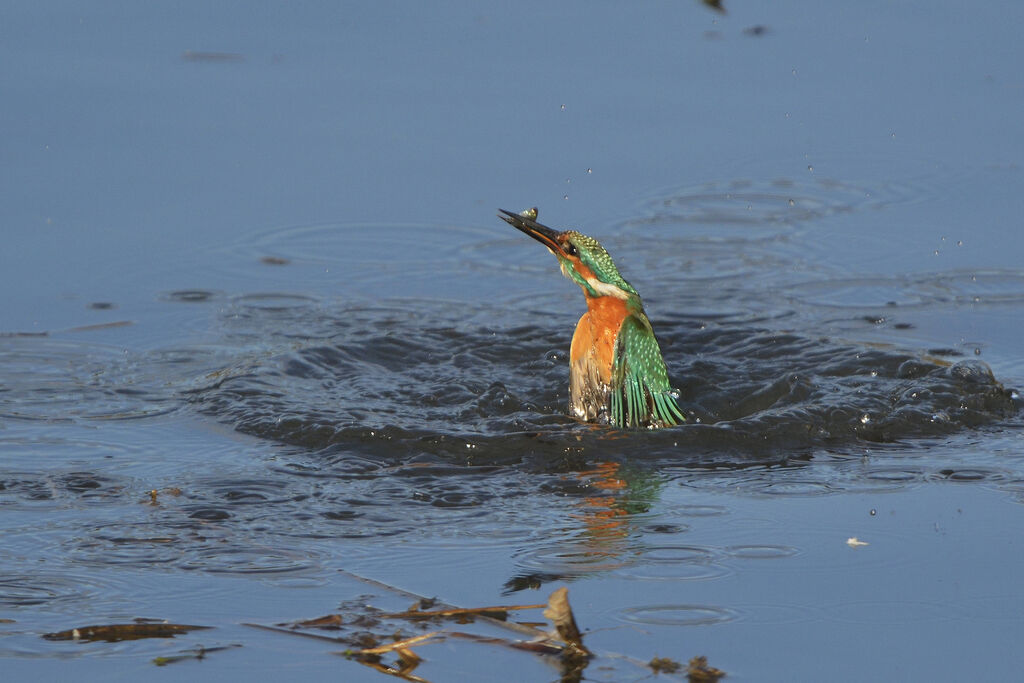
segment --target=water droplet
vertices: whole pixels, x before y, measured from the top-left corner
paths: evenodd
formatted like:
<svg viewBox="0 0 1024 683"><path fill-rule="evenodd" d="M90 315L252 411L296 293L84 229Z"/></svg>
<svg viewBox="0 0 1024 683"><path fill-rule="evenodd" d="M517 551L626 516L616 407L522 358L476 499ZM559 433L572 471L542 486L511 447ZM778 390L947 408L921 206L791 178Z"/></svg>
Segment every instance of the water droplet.
<svg viewBox="0 0 1024 683"><path fill-rule="evenodd" d="M592 174L592 168L587 168L586 171L587 174Z"/></svg>
<svg viewBox="0 0 1024 683"><path fill-rule="evenodd" d="M566 184L571 183L571 178L566 178L566 181L564 182L568 183Z"/></svg>
<svg viewBox="0 0 1024 683"><path fill-rule="evenodd" d="M958 240L956 244L959 248L959 246L963 246L963 242L962 240Z"/></svg>
<svg viewBox="0 0 1024 683"><path fill-rule="evenodd" d="M981 351L980 347L975 347L974 350L974 354L979 356L981 355Z"/></svg>
<svg viewBox="0 0 1024 683"><path fill-rule="evenodd" d="M933 252L936 256L940 254L940 251L937 249Z"/></svg>
<svg viewBox="0 0 1024 683"><path fill-rule="evenodd" d="M565 104L561 104L560 108L563 112L566 109L566 105Z"/></svg>
<svg viewBox="0 0 1024 683"><path fill-rule="evenodd" d="M874 516L877 514L875 509L873 508L869 511L870 516Z"/></svg>
<svg viewBox="0 0 1024 683"><path fill-rule="evenodd" d="M791 197L788 201L789 206L795 206L795 202Z"/></svg>
<svg viewBox="0 0 1024 683"><path fill-rule="evenodd" d="M946 237L944 236L940 236L940 241L946 241Z"/></svg>
<svg viewBox="0 0 1024 683"><path fill-rule="evenodd" d="M813 172L813 170L814 170L812 165L808 165L807 168L809 172Z"/></svg>
<svg viewBox="0 0 1024 683"><path fill-rule="evenodd" d="M871 377L877 377L878 375L878 371L876 370L872 370L870 373Z"/></svg>
<svg viewBox="0 0 1024 683"><path fill-rule="evenodd" d="M570 197L566 194L567 195L563 195L563 200L568 200L569 198Z"/></svg>
<svg viewBox="0 0 1024 683"><path fill-rule="evenodd" d="M791 72L792 75L795 76L797 75L797 71L794 67Z"/></svg>
<svg viewBox="0 0 1024 683"><path fill-rule="evenodd" d="M791 116L789 112L785 112L787 113L784 113L784 117L788 119Z"/></svg>

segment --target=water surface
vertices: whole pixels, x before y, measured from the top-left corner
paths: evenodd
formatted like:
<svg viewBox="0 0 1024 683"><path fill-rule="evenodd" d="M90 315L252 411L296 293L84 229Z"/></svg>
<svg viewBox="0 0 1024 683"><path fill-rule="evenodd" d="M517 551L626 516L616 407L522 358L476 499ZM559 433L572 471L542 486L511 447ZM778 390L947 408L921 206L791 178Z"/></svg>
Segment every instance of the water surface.
<svg viewBox="0 0 1024 683"><path fill-rule="evenodd" d="M329 654L342 647L244 627L318 617L355 602L403 610L409 597L357 577L464 606L540 602L566 584L587 644L602 656L584 671L584 680L641 680L645 670L609 656L707 658L733 678L757 680L974 677L980 665L996 679L1017 672L1022 603L1017 579L1024 485L1020 407L1024 243L1015 227L1021 211L1020 54L1011 5L825 8L783 5L766 14L736 6L723 16L694 3L671 8L521 6L507 12L451 5L279 13L247 6L181 10L15 6L4 23L5 187L0 336L0 620L4 669L43 680L154 676L279 678L282 670L378 681L382 675ZM627 433L577 423L566 416L569 338L584 301L547 252L494 217L495 209L534 206L552 227L575 227L600 239L644 299L689 422L673 430ZM423 647L417 675L442 680L558 680L558 663L495 647L453 642ZM215 627L173 638L111 643L45 641L43 633L140 617ZM155 669L152 658L236 643L203 659Z"/></svg>

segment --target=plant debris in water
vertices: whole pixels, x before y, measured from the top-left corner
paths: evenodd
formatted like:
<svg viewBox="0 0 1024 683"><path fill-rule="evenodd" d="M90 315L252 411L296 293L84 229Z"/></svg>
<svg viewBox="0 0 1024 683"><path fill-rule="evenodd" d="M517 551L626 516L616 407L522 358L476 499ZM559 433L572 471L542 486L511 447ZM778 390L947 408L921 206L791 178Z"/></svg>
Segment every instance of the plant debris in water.
<svg viewBox="0 0 1024 683"><path fill-rule="evenodd" d="M44 634L43 638L50 640L100 641L113 642L151 638L171 638L191 631L211 628L206 626L141 622L139 623L100 625L93 625L80 627L58 632Z"/></svg>
<svg viewBox="0 0 1024 683"><path fill-rule="evenodd" d="M420 598L405 611L385 612L369 604L366 597L343 603L339 612L315 618L273 625L247 624L256 628L317 639L347 646L339 654L380 672L410 681L428 683L427 679L413 672L425 661L424 647L439 642L465 641L527 651L554 659L560 666L562 682L582 680L582 672L594 658L601 656L659 673L671 674L680 671L680 663L668 658L655 658L647 662L616 653L595 653L586 647L568 599L568 588L562 587L553 592L546 604L489 606L464 608L443 604L435 599ZM725 674L708 666L704 657L694 657L687 672L691 681L713 681ZM541 608L552 626L547 630L510 619L510 613ZM405 597L410 594L382 583L363 579ZM465 626L475 626L474 630L455 630L444 625L446 621ZM493 635L495 629L514 632L514 636Z"/></svg>
<svg viewBox="0 0 1024 683"><path fill-rule="evenodd" d="M193 659L198 660L204 659L208 654L242 646L239 644L232 644L232 645L209 647L200 646L192 649L186 650L177 655L157 657L153 659L153 663L158 666L164 666L174 663Z"/></svg>
<svg viewBox="0 0 1024 683"><path fill-rule="evenodd" d="M723 671L708 665L706 657L702 656L691 658L687 670L687 676L690 683L714 683L726 675Z"/></svg>

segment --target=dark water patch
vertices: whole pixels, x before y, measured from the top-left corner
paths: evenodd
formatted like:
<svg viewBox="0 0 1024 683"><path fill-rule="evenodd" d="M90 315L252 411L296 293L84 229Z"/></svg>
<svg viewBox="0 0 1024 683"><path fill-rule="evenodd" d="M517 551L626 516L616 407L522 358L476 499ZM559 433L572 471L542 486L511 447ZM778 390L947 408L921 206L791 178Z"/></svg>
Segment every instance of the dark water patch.
<svg viewBox="0 0 1024 683"><path fill-rule="evenodd" d="M164 300L172 302L189 303L205 303L217 300L224 295L220 292L212 290L196 289L189 289L187 290L177 290L168 292L161 297Z"/></svg>
<svg viewBox="0 0 1024 683"><path fill-rule="evenodd" d="M565 416L567 369L556 349L568 344L568 332L535 326L459 325L460 318L486 318L484 311L435 303L426 311L420 301L418 315L399 309L317 309L311 319L306 309L289 309L286 333L274 312L264 319L254 313L241 322L246 337L265 323L273 332L263 338L286 334L291 345L306 331L304 344L277 354L264 354L218 372L189 393L197 409L233 424L241 432L314 451L344 465L346 454L358 455L360 463L448 463L460 467L531 466L539 463L548 472L573 468L595 458L643 459L712 464L727 459L749 464L760 457L792 459L794 449L824 446L842 449L953 433L1014 417L1019 405L982 362L971 359L955 363L878 344L859 345L732 324L694 325L692 321L655 321L672 376L676 381L689 422L683 427L627 436L604 428L578 424ZM827 483L808 480L806 493L827 492ZM795 494L799 482L765 484ZM493 321L501 320L501 309L490 311Z"/></svg>

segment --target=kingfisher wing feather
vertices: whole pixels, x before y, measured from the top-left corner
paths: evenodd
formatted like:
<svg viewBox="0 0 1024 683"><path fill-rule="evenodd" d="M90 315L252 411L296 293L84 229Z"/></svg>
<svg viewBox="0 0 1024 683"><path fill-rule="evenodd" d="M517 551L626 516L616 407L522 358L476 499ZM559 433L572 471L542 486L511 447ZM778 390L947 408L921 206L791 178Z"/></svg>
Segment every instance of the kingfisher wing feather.
<svg viewBox="0 0 1024 683"><path fill-rule="evenodd" d="M613 379L610 400L610 422L619 428L638 427L658 428L678 424L686 420L677 404L668 378L667 370L651 326L644 313L629 315L623 322L618 334L612 372Z"/></svg>

